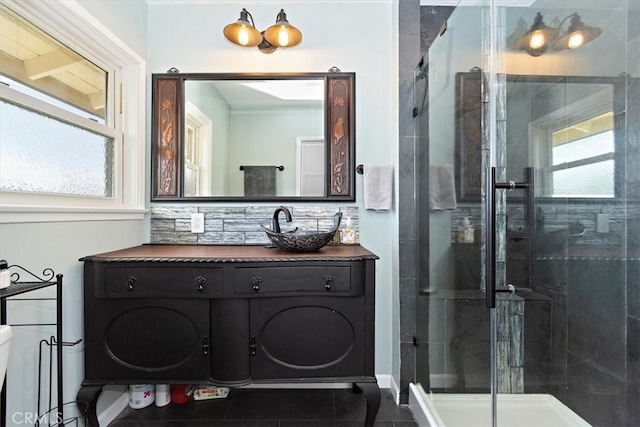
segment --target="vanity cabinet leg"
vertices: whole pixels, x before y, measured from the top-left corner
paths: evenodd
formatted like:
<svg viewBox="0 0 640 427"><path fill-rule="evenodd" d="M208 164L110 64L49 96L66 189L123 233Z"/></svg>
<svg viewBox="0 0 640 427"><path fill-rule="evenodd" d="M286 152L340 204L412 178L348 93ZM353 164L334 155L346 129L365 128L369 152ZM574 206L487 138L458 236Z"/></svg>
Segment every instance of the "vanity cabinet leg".
<svg viewBox="0 0 640 427"><path fill-rule="evenodd" d="M379 386L376 382L368 382L366 383L354 383L354 389L357 391L361 391L366 399L367 403L365 422L365 427L373 427L380 404L381 398Z"/></svg>
<svg viewBox="0 0 640 427"><path fill-rule="evenodd" d="M83 415L86 423L86 427L99 427L99 424L97 414L97 401L102 391L103 386L99 385L90 385L92 386L82 385L77 395L77 403L80 411Z"/></svg>

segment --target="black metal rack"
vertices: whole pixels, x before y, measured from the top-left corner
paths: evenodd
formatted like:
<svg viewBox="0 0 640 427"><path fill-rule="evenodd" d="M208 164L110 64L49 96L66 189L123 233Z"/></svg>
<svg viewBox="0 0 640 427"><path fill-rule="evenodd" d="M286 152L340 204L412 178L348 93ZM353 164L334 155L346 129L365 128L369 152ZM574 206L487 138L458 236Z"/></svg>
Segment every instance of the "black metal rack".
<svg viewBox="0 0 640 427"><path fill-rule="evenodd" d="M56 335L40 342L39 361L39 367L42 363L42 343L48 345L51 350L50 357L50 370L48 411L41 413L41 372L38 373L38 420L47 415L50 421L51 415L55 414L55 423L49 425L64 426L66 421L63 412L63 363L62 350L64 346L72 346L78 344L81 340L69 343L63 341L62 309L62 294L63 274L57 274L50 268L43 269L41 277L18 265L8 266L11 272L11 284L6 288L0 290L0 324L7 324L7 299L13 297L47 287L56 286ZM56 354L56 367L57 389L56 397L57 407L52 404L51 378L53 373L52 364L53 356L52 352L55 347ZM6 381L1 393L0 400L1 409L0 425L6 426L6 391L7 385ZM55 324L28 324L18 323L10 326L52 326ZM53 300L53 298L21 298L18 300ZM22 281L19 273L26 273L30 276L28 281ZM35 423L39 426L39 420Z"/></svg>

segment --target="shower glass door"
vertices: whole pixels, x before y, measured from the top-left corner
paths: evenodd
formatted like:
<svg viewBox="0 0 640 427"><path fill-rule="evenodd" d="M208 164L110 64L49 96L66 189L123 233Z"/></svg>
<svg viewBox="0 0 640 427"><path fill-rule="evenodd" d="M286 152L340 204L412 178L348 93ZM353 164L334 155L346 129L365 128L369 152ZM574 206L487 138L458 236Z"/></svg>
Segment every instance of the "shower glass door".
<svg viewBox="0 0 640 427"><path fill-rule="evenodd" d="M423 388L434 426L639 426L640 249L640 2L621 0L594 2L561 0L461 1L453 8L423 6L422 19L430 13L447 15L416 74L415 90L420 140L429 150L417 150L418 169L429 170L429 186L421 191L420 214L428 217L428 262L422 266L416 328L420 345L416 354L416 380ZM570 29L583 28L582 40L564 37ZM543 28L546 41L529 31ZM496 289L495 298L486 290Z"/></svg>
<svg viewBox="0 0 640 427"><path fill-rule="evenodd" d="M416 353L416 379L426 393L425 400L432 418L429 423L435 426L464 425L491 426L493 405L491 365L493 346L491 319L496 310L487 308L485 302L485 232L483 224L486 218L483 191L483 169L490 164L492 125L487 88L492 78L491 68L494 56L492 40L494 36L491 0L469 2L461 1L454 7L422 7L421 15L431 26L430 32L437 35L425 55L422 66L416 72L415 92L419 115L417 119L421 143L428 145L428 150L418 149L417 170L429 171L428 187L420 190L420 215L428 218L428 240L422 244L428 248L428 265L421 259L421 279L416 328L420 344ZM465 424L465 416L472 422Z"/></svg>

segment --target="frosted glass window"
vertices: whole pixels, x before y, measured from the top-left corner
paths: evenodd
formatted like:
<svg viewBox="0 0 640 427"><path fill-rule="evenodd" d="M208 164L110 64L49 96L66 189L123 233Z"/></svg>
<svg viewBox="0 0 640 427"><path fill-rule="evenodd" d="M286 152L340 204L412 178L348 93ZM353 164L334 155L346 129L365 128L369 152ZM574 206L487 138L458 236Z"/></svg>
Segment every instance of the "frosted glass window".
<svg viewBox="0 0 640 427"><path fill-rule="evenodd" d="M2 100L0 107L0 188L5 191L17 191L105 197L113 196L113 174L114 142L111 138L18 106Z"/></svg>
<svg viewBox="0 0 640 427"><path fill-rule="evenodd" d="M568 169L556 171L552 173L553 185L553 195L559 197L613 197L614 193L614 160L608 160L602 162L594 163Z"/></svg>

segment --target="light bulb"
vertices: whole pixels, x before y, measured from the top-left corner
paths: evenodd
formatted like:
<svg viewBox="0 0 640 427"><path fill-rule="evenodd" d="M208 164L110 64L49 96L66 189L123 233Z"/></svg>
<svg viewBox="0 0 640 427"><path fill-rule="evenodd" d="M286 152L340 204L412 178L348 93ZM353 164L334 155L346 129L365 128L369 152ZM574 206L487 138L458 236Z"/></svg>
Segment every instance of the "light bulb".
<svg viewBox="0 0 640 427"><path fill-rule="evenodd" d="M546 41L544 35L540 32L534 32L531 37L529 45L531 49L538 49L544 46Z"/></svg>
<svg viewBox="0 0 640 427"><path fill-rule="evenodd" d="M584 36L582 32L581 31L577 31L577 32L572 33L568 41L568 48L573 49L577 48L583 45L584 41Z"/></svg>
<svg viewBox="0 0 640 427"><path fill-rule="evenodd" d="M288 46L289 42L289 35L287 30L285 26L281 26L279 30L278 37L278 45L282 47Z"/></svg>
<svg viewBox="0 0 640 427"><path fill-rule="evenodd" d="M238 43L241 45L246 46L249 42L249 33L246 26L242 25L238 33Z"/></svg>

